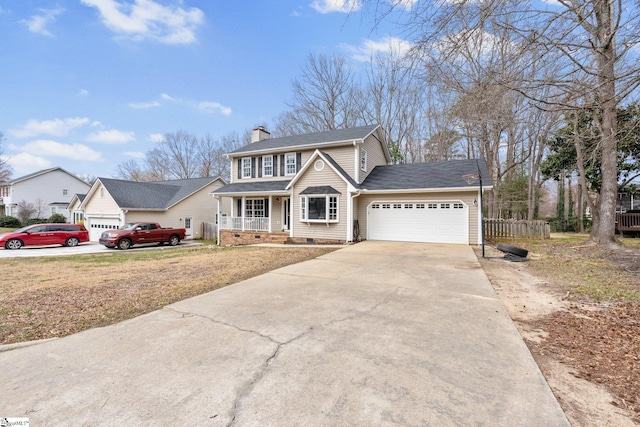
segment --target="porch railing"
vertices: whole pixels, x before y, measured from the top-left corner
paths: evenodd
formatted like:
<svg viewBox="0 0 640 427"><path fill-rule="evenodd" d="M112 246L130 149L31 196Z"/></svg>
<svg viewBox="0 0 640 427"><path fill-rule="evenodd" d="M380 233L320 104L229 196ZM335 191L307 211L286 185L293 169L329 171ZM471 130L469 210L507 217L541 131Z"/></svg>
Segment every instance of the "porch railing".
<svg viewBox="0 0 640 427"><path fill-rule="evenodd" d="M223 230L255 231L269 231L269 222L270 218L266 217L255 217L251 218L233 217L222 217L220 223L220 228Z"/></svg>
<svg viewBox="0 0 640 427"><path fill-rule="evenodd" d="M617 229L620 231L640 231L640 213L617 213Z"/></svg>

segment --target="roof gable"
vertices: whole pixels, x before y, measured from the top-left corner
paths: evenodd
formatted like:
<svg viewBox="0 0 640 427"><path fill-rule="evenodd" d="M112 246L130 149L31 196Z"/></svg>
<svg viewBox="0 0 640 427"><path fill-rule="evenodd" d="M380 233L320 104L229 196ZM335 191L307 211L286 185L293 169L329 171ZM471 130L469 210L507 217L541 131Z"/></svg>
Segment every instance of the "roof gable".
<svg viewBox="0 0 640 427"><path fill-rule="evenodd" d="M115 201L119 208L126 209L135 209L164 210L169 208L212 183L218 180L223 184L225 183L224 179L207 177L208 178L195 178L179 180L150 182L144 182L130 181L107 178L98 178L85 200L89 200L101 184Z"/></svg>
<svg viewBox="0 0 640 427"><path fill-rule="evenodd" d="M81 182L88 186L90 185L75 175L69 172L61 167L52 167L54 168L45 169L38 171L4 182L3 184L13 184L30 179L56 171L60 171Z"/></svg>
<svg viewBox="0 0 640 427"><path fill-rule="evenodd" d="M253 153L264 153L280 151L286 151L287 149L320 147L326 145L337 145L345 143L350 143L355 140L363 140L377 130L381 126L377 125L370 125L366 126L342 129L291 136L267 139L252 143L227 154L231 157L237 157L244 154Z"/></svg>
<svg viewBox="0 0 640 427"><path fill-rule="evenodd" d="M315 151L290 182L285 189L290 189L305 173L312 163L313 164L318 157L324 160L336 174L348 184L355 189L359 188L359 186L331 156L319 150L315 150Z"/></svg>
<svg viewBox="0 0 640 427"><path fill-rule="evenodd" d="M366 191L407 190L411 189L478 188L478 182L467 183L462 175L476 174L480 173L483 178L483 187L488 188L492 187L491 177L483 160L470 159L468 160L459 160L393 165L376 166L362 184L362 188Z"/></svg>

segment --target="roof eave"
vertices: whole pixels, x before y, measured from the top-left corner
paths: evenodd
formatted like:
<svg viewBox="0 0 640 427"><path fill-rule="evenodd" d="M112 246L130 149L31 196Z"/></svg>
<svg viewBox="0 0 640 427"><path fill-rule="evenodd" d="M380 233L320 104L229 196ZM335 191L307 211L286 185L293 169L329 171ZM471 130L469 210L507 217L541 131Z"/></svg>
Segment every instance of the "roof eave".
<svg viewBox="0 0 640 427"><path fill-rule="evenodd" d="M479 189L476 187L442 187L440 188L419 188L397 189L391 189L369 190L364 187L361 191L365 194L391 194L418 193L425 193L448 192L474 192ZM483 186L483 190L492 189L492 186L488 187Z"/></svg>
<svg viewBox="0 0 640 427"><path fill-rule="evenodd" d="M355 141L363 141L365 138L352 138L352 139L337 141L317 143L275 148L270 149L252 150L235 153L229 153L225 154L230 158L245 157L250 154L256 154L283 153L290 152L297 149L318 149L330 146L351 145Z"/></svg>

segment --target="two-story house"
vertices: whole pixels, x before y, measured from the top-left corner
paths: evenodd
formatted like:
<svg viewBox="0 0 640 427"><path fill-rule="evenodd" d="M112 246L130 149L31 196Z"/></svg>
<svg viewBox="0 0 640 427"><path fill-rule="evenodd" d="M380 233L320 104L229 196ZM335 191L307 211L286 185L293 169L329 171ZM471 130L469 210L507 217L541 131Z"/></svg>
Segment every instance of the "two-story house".
<svg viewBox="0 0 640 427"><path fill-rule="evenodd" d="M17 217L20 203L30 204L35 210L34 216L40 218L47 218L56 213L68 217L67 207L73 196L77 193L86 193L90 187L88 183L60 167L55 167L42 170L5 182L0 183L0 215L12 216Z"/></svg>
<svg viewBox="0 0 640 427"><path fill-rule="evenodd" d="M480 186L472 178L483 177L484 190L492 187L485 163L474 159L427 163L390 165L391 158L380 125L372 125L273 139L264 128L254 129L251 144L229 153L232 171L231 182L211 193L218 199L231 199L229 211L220 211L219 245L267 242L318 243L346 243L363 239L468 244L476 244L481 242L479 206Z"/></svg>

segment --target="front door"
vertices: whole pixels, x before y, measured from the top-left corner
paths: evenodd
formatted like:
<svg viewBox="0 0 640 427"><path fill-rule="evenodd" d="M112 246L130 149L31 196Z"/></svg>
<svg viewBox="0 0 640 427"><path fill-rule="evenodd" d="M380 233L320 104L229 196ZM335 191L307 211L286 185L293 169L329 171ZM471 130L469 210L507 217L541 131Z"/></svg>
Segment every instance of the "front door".
<svg viewBox="0 0 640 427"><path fill-rule="evenodd" d="M192 217L185 217L184 223L185 231L186 229L186 234L185 238L188 239L192 239L193 235Z"/></svg>
<svg viewBox="0 0 640 427"><path fill-rule="evenodd" d="M290 230L290 198L283 198L283 230L287 230L286 231Z"/></svg>

